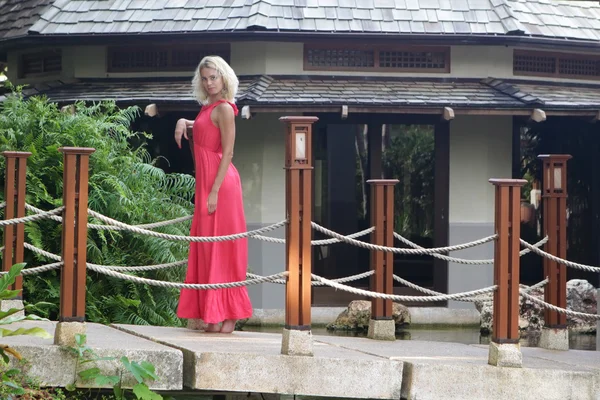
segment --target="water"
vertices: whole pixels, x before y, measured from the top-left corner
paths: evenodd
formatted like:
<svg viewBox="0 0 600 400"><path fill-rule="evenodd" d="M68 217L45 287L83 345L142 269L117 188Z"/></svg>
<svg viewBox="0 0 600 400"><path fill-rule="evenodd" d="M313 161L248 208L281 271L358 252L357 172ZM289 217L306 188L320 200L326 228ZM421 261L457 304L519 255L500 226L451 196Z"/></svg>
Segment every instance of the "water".
<svg viewBox="0 0 600 400"><path fill-rule="evenodd" d="M411 340L445 342L451 342L467 344L489 344L491 340L491 335L481 335L478 328L443 328L437 329L413 328L397 332L396 337L399 340ZM569 348L575 350L583 350L596 351L596 335L590 334L583 334L569 333ZM312 328L313 335L336 336L361 337L366 337L366 332L330 331L324 328ZM245 325L243 330L248 331L272 333L281 333L284 327L271 327L249 326ZM522 347L536 347L540 337L533 337L522 338L520 342Z"/></svg>

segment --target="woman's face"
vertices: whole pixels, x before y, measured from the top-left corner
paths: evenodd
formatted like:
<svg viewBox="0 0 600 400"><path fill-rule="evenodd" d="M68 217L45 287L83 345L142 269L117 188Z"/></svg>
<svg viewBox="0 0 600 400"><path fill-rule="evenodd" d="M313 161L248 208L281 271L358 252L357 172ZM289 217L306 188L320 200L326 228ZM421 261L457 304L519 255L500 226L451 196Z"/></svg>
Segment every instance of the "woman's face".
<svg viewBox="0 0 600 400"><path fill-rule="evenodd" d="M213 96L218 94L222 91L224 87L224 83L222 78L218 71L212 68L205 68L207 67L201 69L200 73L203 87L206 92L209 96Z"/></svg>

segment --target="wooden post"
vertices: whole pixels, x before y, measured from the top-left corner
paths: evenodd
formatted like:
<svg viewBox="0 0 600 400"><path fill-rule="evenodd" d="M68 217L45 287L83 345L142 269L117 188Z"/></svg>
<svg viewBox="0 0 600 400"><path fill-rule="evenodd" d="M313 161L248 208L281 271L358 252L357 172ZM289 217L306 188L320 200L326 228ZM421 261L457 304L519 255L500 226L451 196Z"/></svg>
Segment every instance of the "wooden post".
<svg viewBox="0 0 600 400"><path fill-rule="evenodd" d="M371 243L382 246L394 247L394 186L400 181L396 180L373 179L366 182L371 185L371 224L375 229L371 234ZM384 340L395 340L395 325L392 314L393 301L374 298L371 301L371 316L368 334L369 338ZM371 250L371 270L375 271L370 278L370 290L378 293L393 294L393 253Z"/></svg>
<svg viewBox="0 0 600 400"><path fill-rule="evenodd" d="M546 252L563 259L567 258L567 237L566 233L567 219L567 161L573 157L569 155L538 155L543 167L542 176L542 192L543 224L545 233L548 237L548 242L543 246ZM544 313L544 321L545 325L540 340L540 347L561 350L568 350L568 335L566 314L561 313L545 308ZM544 277L548 277L549 281L544 290L545 301L558 307L566 308L566 267L544 257L543 261L544 271Z"/></svg>
<svg viewBox="0 0 600 400"><path fill-rule="evenodd" d="M313 117L290 116L279 119L286 124L285 139L286 156L285 160L286 178L286 217L288 221L286 228L286 269L289 274L286 280L285 309L285 326L281 353L291 355L312 355L312 340L310 336L311 326L311 293L312 253L311 249L312 231L311 225L312 217L312 176L313 172L312 147L312 124L319 118Z"/></svg>
<svg viewBox="0 0 600 400"><path fill-rule="evenodd" d="M58 150L64 154L63 191L63 204L65 208L63 212L62 259L64 263L61 273L59 322L85 322L86 280L86 252L87 230L88 184L89 155L95 151L94 149L65 147Z"/></svg>
<svg viewBox="0 0 600 400"><path fill-rule="evenodd" d="M27 158L33 153L27 152L6 151L2 153L5 158L6 165L5 180L5 199L6 203L4 215L6 220L23 217L25 216L25 207ZM9 271L14 264L23 262L24 258L24 222L16 225L10 225L4 226L4 245L2 265L3 263L2 271ZM23 276L19 275L9 289L22 291L22 277ZM22 292L21 293L15 300L22 300Z"/></svg>
<svg viewBox="0 0 600 400"><path fill-rule="evenodd" d="M521 188L527 181L516 179L489 179L495 187L495 232L498 236L495 243L494 254L494 284L498 286L493 295L493 332L490 350L489 364L503 366L522 367L522 358L519 347L519 272L520 260L519 256L520 244L520 206ZM517 358L514 353L518 352Z"/></svg>

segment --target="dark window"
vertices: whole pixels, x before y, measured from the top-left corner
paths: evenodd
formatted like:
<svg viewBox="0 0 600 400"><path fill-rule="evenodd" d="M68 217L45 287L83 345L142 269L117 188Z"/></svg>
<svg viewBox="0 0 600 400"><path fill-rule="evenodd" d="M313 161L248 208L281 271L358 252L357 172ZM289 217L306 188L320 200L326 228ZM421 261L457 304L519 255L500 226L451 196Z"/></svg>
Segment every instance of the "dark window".
<svg viewBox="0 0 600 400"><path fill-rule="evenodd" d="M450 47L383 47L373 46L321 45L305 44L304 70L353 70L376 71L419 72L450 72Z"/></svg>
<svg viewBox="0 0 600 400"><path fill-rule="evenodd" d="M130 46L122 47L110 47L108 50L108 72L133 72L156 71L189 71L195 69L204 56L215 55L221 56L225 61L230 62L230 48L229 44L221 44L199 45L191 44L187 46L154 46L151 48L143 48Z"/></svg>
<svg viewBox="0 0 600 400"><path fill-rule="evenodd" d="M45 74L60 73L62 70L62 57L60 49L55 51L24 54L21 56L20 65L20 77L26 77L34 75Z"/></svg>

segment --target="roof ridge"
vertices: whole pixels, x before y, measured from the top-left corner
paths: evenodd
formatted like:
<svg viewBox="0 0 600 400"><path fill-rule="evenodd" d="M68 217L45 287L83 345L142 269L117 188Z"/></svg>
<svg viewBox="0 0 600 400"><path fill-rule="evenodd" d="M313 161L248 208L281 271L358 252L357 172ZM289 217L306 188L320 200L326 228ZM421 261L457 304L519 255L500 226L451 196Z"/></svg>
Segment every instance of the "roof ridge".
<svg viewBox="0 0 600 400"><path fill-rule="evenodd" d="M537 104L542 105L546 103L543 100L529 93L523 92L517 87L501 79L491 77L483 79L480 82L498 91L499 92L518 100L527 105L532 105Z"/></svg>

